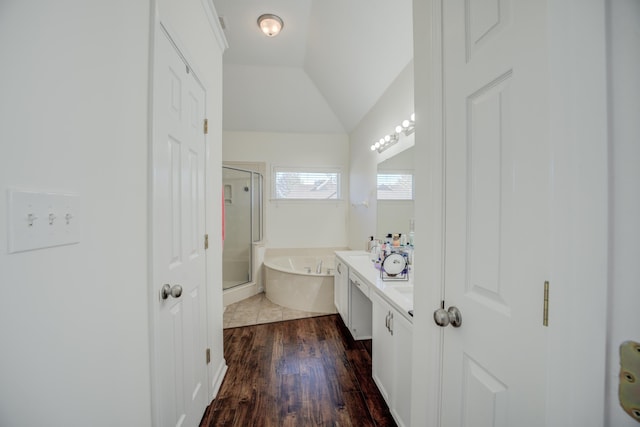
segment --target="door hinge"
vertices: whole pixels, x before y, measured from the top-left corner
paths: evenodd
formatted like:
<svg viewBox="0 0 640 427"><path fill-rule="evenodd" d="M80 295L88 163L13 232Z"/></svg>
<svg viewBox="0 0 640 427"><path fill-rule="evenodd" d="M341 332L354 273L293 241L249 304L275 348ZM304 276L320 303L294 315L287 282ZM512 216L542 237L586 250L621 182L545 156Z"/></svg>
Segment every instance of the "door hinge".
<svg viewBox="0 0 640 427"><path fill-rule="evenodd" d="M208 134L208 119L205 118L204 121L204 127L203 125L204 134Z"/></svg>
<svg viewBox="0 0 640 427"><path fill-rule="evenodd" d="M206 351L206 364L210 364L211 360L211 353L209 348L207 348Z"/></svg>
<svg viewBox="0 0 640 427"><path fill-rule="evenodd" d="M545 281L544 285L543 314L543 326L548 327L549 302L549 282Z"/></svg>
<svg viewBox="0 0 640 427"><path fill-rule="evenodd" d="M208 249L209 245L209 239L208 234L205 234L204 239L204 248L205 250Z"/></svg>

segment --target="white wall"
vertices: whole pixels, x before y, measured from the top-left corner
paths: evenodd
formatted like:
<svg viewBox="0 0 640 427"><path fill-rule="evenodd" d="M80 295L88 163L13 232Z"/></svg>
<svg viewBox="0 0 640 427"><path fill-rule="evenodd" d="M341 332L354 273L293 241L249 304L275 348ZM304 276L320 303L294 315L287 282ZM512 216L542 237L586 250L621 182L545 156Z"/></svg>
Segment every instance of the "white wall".
<svg viewBox="0 0 640 427"><path fill-rule="evenodd" d="M151 426L148 259L147 242L149 36L151 18L149 1L68 0L33 3L7 0L0 5L0 53L5 60L0 81L0 192L0 293L0 338L2 345L0 372L0 425L15 426L49 425L56 426ZM221 79L222 73L220 47L215 44L201 0L165 1L159 7L161 14L197 64L198 74L207 88L210 135L207 199L215 202L207 212L207 228L210 234L208 282L217 284L209 294L211 334L212 367L224 362L222 351L220 200ZM7 188L77 193L83 209L77 219L83 224L80 244L13 254L7 253Z"/></svg>
<svg viewBox="0 0 640 427"><path fill-rule="evenodd" d="M230 131L289 132L327 132L344 133L343 126L315 84L301 67L286 67L224 64L224 129ZM273 100L266 109L264 100Z"/></svg>
<svg viewBox="0 0 640 427"><path fill-rule="evenodd" d="M343 200L329 202L321 201L282 201L276 202L271 200L271 174L273 166L318 167L339 167L343 169L342 198L346 199L348 195L349 142L346 134L319 134L252 132L225 132L223 134L223 145L222 156L224 161L237 162L265 162L267 173L264 178L265 194L264 239L268 248L300 248L345 247L347 242L348 202Z"/></svg>
<svg viewBox="0 0 640 427"><path fill-rule="evenodd" d="M3 0L0 6L0 54L3 59L0 82L0 244L0 380L0 426L83 426L150 425L147 259L147 115L149 1L109 0L63 0L55 2L26 2L19 0ZM30 190L70 192L80 194L83 211L77 218L84 226L80 244L13 254L7 253L7 189L11 187Z"/></svg>
<svg viewBox="0 0 640 427"><path fill-rule="evenodd" d="M640 311L636 308L640 297L640 228L640 193L639 189L640 177L640 123L637 116L640 111L640 84L638 80L640 72L640 4L637 0L613 0L609 2L608 24L609 38L609 116L611 152L610 247L610 274L609 305L610 321L608 330L607 397L607 426L628 427L639 425L623 411L618 401L619 347L622 342L629 340L640 342Z"/></svg>
<svg viewBox="0 0 640 427"><path fill-rule="evenodd" d="M389 87L350 135L350 190L349 238L348 245L353 249L364 249L367 236L376 235L376 184L377 164L381 155L369 149L372 143L389 133L393 133L395 127L414 112L413 61L411 61ZM363 202L368 203L368 207L364 206Z"/></svg>

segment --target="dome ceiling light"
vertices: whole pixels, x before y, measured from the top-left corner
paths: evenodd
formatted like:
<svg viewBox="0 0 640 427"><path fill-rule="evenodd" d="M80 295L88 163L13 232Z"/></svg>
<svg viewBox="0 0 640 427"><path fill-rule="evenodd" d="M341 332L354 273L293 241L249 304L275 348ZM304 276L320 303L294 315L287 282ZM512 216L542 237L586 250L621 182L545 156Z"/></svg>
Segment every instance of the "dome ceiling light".
<svg viewBox="0 0 640 427"><path fill-rule="evenodd" d="M261 30L266 36L270 37L274 37L278 35L282 29L284 25L283 21L279 16L272 14L263 14L258 18L257 23Z"/></svg>

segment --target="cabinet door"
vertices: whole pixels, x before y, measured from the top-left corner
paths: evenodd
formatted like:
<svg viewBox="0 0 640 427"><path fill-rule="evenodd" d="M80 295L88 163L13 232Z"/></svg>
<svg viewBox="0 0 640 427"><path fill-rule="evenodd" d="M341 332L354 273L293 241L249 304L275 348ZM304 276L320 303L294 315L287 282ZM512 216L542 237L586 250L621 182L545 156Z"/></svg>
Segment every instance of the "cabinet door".
<svg viewBox="0 0 640 427"><path fill-rule="evenodd" d="M411 408L412 366L412 324L403 316L398 312L392 309L393 316L391 328L393 332L394 368L394 385L392 389L390 406L392 414L400 427L406 426L410 426Z"/></svg>
<svg viewBox="0 0 640 427"><path fill-rule="evenodd" d="M342 263L341 271L342 270L340 287L341 297L340 295L341 305L341 309L340 313L347 327L350 327L351 321L351 316L349 288L349 269L347 264Z"/></svg>
<svg viewBox="0 0 640 427"><path fill-rule="evenodd" d="M349 310L349 282L348 284L349 276L348 266L345 264L338 258L336 264L336 270L334 276L334 303L338 312L342 318L344 323L348 328L350 327Z"/></svg>
<svg viewBox="0 0 640 427"><path fill-rule="evenodd" d="M391 393L394 375L394 366L393 361L394 345L393 338L387 326L390 315L390 306L373 291L371 296L372 306L372 376L386 402L391 406Z"/></svg>
<svg viewBox="0 0 640 427"><path fill-rule="evenodd" d="M336 259L336 270L334 273L334 304L337 310L340 314L342 303L341 305L340 295L341 297L340 288L341 272L344 267L342 263L339 259Z"/></svg>

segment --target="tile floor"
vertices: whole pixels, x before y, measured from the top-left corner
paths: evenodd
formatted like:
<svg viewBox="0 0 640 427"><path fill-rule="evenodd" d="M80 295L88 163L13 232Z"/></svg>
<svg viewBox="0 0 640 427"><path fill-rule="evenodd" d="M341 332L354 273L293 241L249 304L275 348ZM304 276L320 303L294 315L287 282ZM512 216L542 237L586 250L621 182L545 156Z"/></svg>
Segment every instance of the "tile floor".
<svg viewBox="0 0 640 427"><path fill-rule="evenodd" d="M327 313L315 313L295 310L277 305L268 300L263 292L249 298L230 305L226 307L223 318L223 328L229 328L296 319L325 315Z"/></svg>

